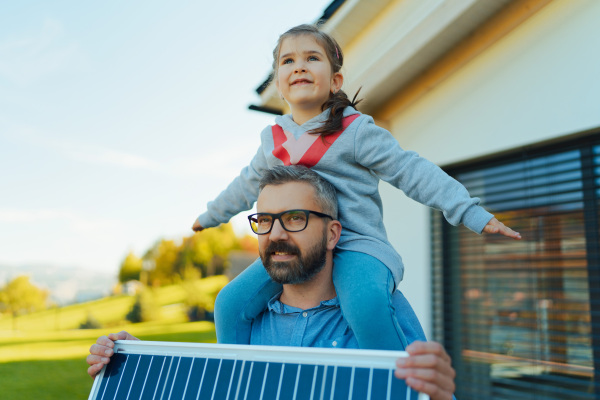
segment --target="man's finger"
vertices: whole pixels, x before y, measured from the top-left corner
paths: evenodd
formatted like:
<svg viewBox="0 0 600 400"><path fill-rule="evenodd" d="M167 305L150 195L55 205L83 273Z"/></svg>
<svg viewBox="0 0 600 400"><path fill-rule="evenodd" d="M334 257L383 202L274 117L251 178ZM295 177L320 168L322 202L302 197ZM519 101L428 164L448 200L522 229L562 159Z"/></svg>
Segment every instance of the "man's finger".
<svg viewBox="0 0 600 400"><path fill-rule="evenodd" d="M125 331L121 331L117 333L112 333L108 335L108 339L113 340L111 341L122 340L140 340L137 338Z"/></svg>
<svg viewBox="0 0 600 400"><path fill-rule="evenodd" d="M111 357L114 353L114 352L113 348L108 346L96 344L93 344L90 348L89 352L91 355L104 356Z"/></svg>
<svg viewBox="0 0 600 400"><path fill-rule="evenodd" d="M113 348L114 346L114 341L110 339L109 338L108 336L104 335L102 336L101 336L97 339L96 344L107 347Z"/></svg>
<svg viewBox="0 0 600 400"><path fill-rule="evenodd" d="M451 362L450 356L447 353L444 348L440 343L432 341L428 342L416 341L407 346L406 350L409 354L409 356L414 356L424 354L431 354L439 357L449 363ZM397 361L406 360L402 358Z"/></svg>
<svg viewBox="0 0 600 400"><path fill-rule="evenodd" d="M101 371L105 364L100 364L102 363L98 364L95 364L90 366L87 371L88 375L93 378Z"/></svg>
<svg viewBox="0 0 600 400"><path fill-rule="evenodd" d="M86 361L90 366L98 364L106 364L110 362L110 358L105 356L95 355L91 354L86 357Z"/></svg>
<svg viewBox="0 0 600 400"><path fill-rule="evenodd" d="M419 392L429 395L431 400L452 400L453 396L454 390L447 390L443 389L436 385L429 382L420 380L416 378L409 377L406 380L407 385Z"/></svg>
<svg viewBox="0 0 600 400"><path fill-rule="evenodd" d="M431 395L433 390L432 387L435 386L436 390L453 393L455 387L454 384L453 376L445 372L443 374L442 372L427 368L422 369L418 368L410 368L406 369L397 369L394 375L398 378L407 380L407 385L411 379L415 382L423 382L428 384L428 388L426 393ZM423 391L423 383L418 383L417 387L412 387L419 391Z"/></svg>
<svg viewBox="0 0 600 400"><path fill-rule="evenodd" d="M438 355L430 354L419 354L421 355L416 355L403 359L399 359L397 362L399 373L402 371L426 371L424 372L419 372L418 375L413 375L425 379L427 379L432 375L431 379L436 379L436 373L447 377L451 380L455 378L455 372L451 365L449 360L444 359ZM410 375L405 373L404 377Z"/></svg>

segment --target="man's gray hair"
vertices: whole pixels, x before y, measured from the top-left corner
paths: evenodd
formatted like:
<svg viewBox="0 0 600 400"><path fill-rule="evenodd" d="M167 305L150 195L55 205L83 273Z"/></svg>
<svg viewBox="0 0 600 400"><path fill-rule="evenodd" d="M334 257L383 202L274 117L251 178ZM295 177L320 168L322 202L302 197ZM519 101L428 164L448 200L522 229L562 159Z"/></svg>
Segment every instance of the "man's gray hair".
<svg viewBox="0 0 600 400"><path fill-rule="evenodd" d="M330 183L315 172L305 166L297 165L292 165L288 166L276 166L266 171L261 178L259 185L260 192L268 185L279 185L291 182L304 182L309 184L314 188L316 197L315 199L321 208L321 212L329 215L335 219L338 218L337 196L335 188Z"/></svg>

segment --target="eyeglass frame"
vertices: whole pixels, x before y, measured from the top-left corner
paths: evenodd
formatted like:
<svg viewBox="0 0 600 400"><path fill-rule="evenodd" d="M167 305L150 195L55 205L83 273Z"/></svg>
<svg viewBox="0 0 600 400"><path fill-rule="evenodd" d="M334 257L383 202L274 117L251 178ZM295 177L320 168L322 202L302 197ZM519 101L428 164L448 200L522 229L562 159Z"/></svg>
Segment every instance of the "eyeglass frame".
<svg viewBox="0 0 600 400"><path fill-rule="evenodd" d="M272 230L273 227L276 220L279 220L281 226L285 231L290 232L300 232L306 229L308 225L309 220L309 216L311 213L321 218L331 218L329 219L334 220L333 216L319 212L311 210L301 209L289 209L291 210L286 210L279 213L258 213L252 214L247 217L249 221L251 228L252 232L258 235L262 235L269 234ZM306 219L306 223L303 229L297 230L288 230L280 217L288 212L304 212ZM272 218L271 225L267 232L261 233L256 232L252 227L252 218L261 215L267 215Z"/></svg>

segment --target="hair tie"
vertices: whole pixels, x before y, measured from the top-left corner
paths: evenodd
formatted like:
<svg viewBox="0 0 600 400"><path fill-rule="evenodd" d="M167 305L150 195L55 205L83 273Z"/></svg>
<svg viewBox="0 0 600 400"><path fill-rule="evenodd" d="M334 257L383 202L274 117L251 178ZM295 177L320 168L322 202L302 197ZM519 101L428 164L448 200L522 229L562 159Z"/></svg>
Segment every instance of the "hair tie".
<svg viewBox="0 0 600 400"><path fill-rule="evenodd" d="M338 51L337 46L335 46L336 54L337 59L339 60L339 55Z"/></svg>

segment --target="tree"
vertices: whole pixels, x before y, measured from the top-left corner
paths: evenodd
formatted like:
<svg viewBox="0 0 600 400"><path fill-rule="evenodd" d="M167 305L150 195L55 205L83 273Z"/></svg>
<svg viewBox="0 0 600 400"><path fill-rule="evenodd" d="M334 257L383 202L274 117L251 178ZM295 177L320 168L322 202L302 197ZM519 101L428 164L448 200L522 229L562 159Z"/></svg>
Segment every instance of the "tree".
<svg viewBox="0 0 600 400"><path fill-rule="evenodd" d="M257 252L257 242L256 238L246 236L240 239L235 234L230 224L223 224L215 228L211 228L182 239L180 243L170 240L162 239L156 242L142 257L143 268L142 272L148 276L148 283L154 286L161 286L189 279L223 274L229 267L229 252L236 250ZM130 262L129 255L120 267L125 270L125 264ZM135 264L137 269L140 264Z"/></svg>
<svg viewBox="0 0 600 400"><path fill-rule="evenodd" d="M143 258L145 264L149 265L148 271L149 277L149 283L155 286L161 286L169 284L174 281L175 270L175 266L179 251L179 248L173 240L168 240L162 239L155 244L152 248L147 251Z"/></svg>
<svg viewBox="0 0 600 400"><path fill-rule="evenodd" d="M188 238L184 239L184 245L189 249L191 262L202 271L202 276L209 276L223 274L228 267L228 256L230 251L241 249L240 241L235 235L231 224L223 224L217 227L204 230Z"/></svg>
<svg viewBox="0 0 600 400"><path fill-rule="evenodd" d="M0 312L9 312L13 317L13 329L16 330L16 320L19 315L29 313L47 308L48 291L39 288L31 283L29 277L23 275L15 278L0 290Z"/></svg>
<svg viewBox="0 0 600 400"><path fill-rule="evenodd" d="M126 316L127 320L133 323L146 322L157 319L159 311L159 307L155 301L154 294L150 288L144 288L136 295L136 299L129 312Z"/></svg>
<svg viewBox="0 0 600 400"><path fill-rule="evenodd" d="M142 259L136 256L130 251L121 264L119 274L119 282L124 283L133 280L140 280L140 276L142 271Z"/></svg>

